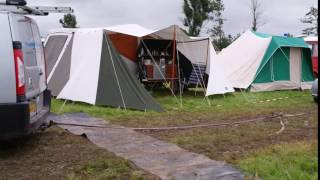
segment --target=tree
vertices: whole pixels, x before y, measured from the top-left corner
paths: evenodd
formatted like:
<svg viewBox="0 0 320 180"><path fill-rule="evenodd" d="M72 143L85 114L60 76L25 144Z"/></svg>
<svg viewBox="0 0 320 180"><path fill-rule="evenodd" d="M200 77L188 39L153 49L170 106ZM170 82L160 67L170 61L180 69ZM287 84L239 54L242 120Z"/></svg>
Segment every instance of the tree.
<svg viewBox="0 0 320 180"><path fill-rule="evenodd" d="M312 6L310 9L311 10L307 13L306 14L304 18L302 19L301 20L302 23L308 24L312 27L309 27L303 30L303 34L308 35L308 36L311 35L316 35L317 37L318 33L318 8L316 8Z"/></svg>
<svg viewBox="0 0 320 180"><path fill-rule="evenodd" d="M185 15L184 21L184 25L188 27L188 34L191 36L198 36L200 33L204 23L206 21L215 19L216 13L223 11L224 7L222 1L223 0L184 0L183 11Z"/></svg>
<svg viewBox="0 0 320 180"><path fill-rule="evenodd" d="M213 44L215 45L216 50L221 50L225 48L231 44L234 40L234 37L231 35L230 34L226 35L223 29L224 22L227 20L222 17L222 11L225 9L220 9L215 12L215 19L213 19L213 26L211 30L209 30L209 32L213 40ZM220 2L222 5L223 6L222 2Z"/></svg>
<svg viewBox="0 0 320 180"><path fill-rule="evenodd" d="M250 9L251 14L253 19L252 20L252 28L250 28L254 31L257 31L259 27L260 27L265 24L267 23L263 20L262 19L263 12L262 9L262 4L260 0L251 0Z"/></svg>
<svg viewBox="0 0 320 180"><path fill-rule="evenodd" d="M78 28L77 25L77 23L76 16L72 14L65 14L63 18L64 19L60 19L59 22L62 24L63 28Z"/></svg>
<svg viewBox="0 0 320 180"><path fill-rule="evenodd" d="M230 35L226 36L225 32L223 30L223 26L225 19L222 18L222 14L221 12L217 12L216 15L216 19L213 21L215 22L212 29L210 31L211 36L213 40L213 42L216 48L219 48L216 50L220 50L226 47L230 44L232 43L233 39L234 38Z"/></svg>
<svg viewBox="0 0 320 180"><path fill-rule="evenodd" d="M225 48L231 44L233 42L234 38L233 39L232 35L229 34L228 36L224 36L220 38L216 39L213 40L213 42L215 46L215 48L217 48L216 50L220 51L221 50Z"/></svg>

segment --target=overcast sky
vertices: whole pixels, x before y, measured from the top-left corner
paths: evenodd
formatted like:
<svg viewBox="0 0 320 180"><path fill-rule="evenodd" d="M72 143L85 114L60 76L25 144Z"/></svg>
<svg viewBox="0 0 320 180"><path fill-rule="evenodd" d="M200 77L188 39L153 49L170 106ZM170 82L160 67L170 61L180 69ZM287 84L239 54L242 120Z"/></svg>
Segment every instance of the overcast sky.
<svg viewBox="0 0 320 180"><path fill-rule="evenodd" d="M29 6L71 6L75 11L80 27L103 27L121 24L138 24L151 29L157 29L174 24L182 25L183 14L182 9L183 0L96 0L27 0ZM264 13L263 18L266 23L264 26L260 27L258 31L266 33L281 35L288 32L295 35L300 35L302 30L307 26L299 21L308 11L312 5L318 7L317 0L262 0ZM244 31L251 27L251 20L249 8L249 0L223 0L225 7L224 16L227 20L224 26L225 33L234 35ZM37 21L43 35L50 29L58 28L62 26L57 22L64 15L60 14L52 14L46 17L33 17Z"/></svg>

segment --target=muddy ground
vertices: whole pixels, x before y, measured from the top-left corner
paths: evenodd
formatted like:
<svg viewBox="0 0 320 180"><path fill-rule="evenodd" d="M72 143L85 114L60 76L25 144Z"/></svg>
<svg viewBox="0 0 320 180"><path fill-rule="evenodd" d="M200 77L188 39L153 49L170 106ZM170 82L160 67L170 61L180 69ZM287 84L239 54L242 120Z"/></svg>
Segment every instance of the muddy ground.
<svg viewBox="0 0 320 180"><path fill-rule="evenodd" d="M92 144L86 139L82 137L73 135L57 127L51 127L44 132L22 139L9 142L0 142L0 179L17 179L21 180L28 179L73 179L74 175L81 179L91 179L92 176L85 174L81 168L85 167L88 163L103 160L111 160L125 166L125 171L116 172L118 179L130 179L133 173L138 173L142 179L155 179L154 177L140 170L131 163L127 164L120 158ZM299 109L296 113L308 112L309 114L304 116L285 119L286 127L284 131L279 134L275 134L281 127L278 119L272 121L260 122L238 126L225 127L219 128L207 128L178 131L142 132L156 138L177 144L181 147L191 151L206 155L212 159L225 161L234 164L240 159L256 150L275 144L302 141L313 141L317 139L318 131L318 111L316 106L310 109ZM104 179L114 179L112 178L101 178ZM241 119L247 119L245 116Z"/></svg>
<svg viewBox="0 0 320 180"><path fill-rule="evenodd" d="M125 170L122 174L116 174L116 179L130 179L132 172L138 172L148 179L152 179L150 175L145 174L137 169L133 164L127 164L127 162L104 150L92 144L86 139L82 137L73 135L57 127L51 127L44 132L33 135L27 138L16 140L9 142L0 142L0 179L17 179L21 180L28 179L48 179L52 180L59 179L71 179L71 174L76 174L76 177L86 179L92 177L85 174L80 174L84 172L80 169L87 165L88 163L102 160L106 160L123 165ZM104 179L113 179L111 175Z"/></svg>
<svg viewBox="0 0 320 180"><path fill-rule="evenodd" d="M203 154L213 159L227 162L236 165L237 161L254 152L273 145L284 143L293 143L302 141L313 142L318 140L318 112L317 107L310 109L301 109L295 112L288 112L291 114L308 113L302 116L282 118L281 119L284 125L283 130L279 118L271 119L266 121L221 127L202 128L173 131L145 131L143 133L165 141L174 143L185 149L198 153ZM227 122L247 120L255 117L251 117L243 118L243 117L238 120L232 120L230 121L226 120L220 123Z"/></svg>

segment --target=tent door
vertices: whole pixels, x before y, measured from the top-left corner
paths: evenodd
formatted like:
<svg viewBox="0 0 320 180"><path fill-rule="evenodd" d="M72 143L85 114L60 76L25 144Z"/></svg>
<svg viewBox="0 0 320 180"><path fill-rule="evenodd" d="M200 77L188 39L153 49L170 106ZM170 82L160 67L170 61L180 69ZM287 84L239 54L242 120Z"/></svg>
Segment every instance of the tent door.
<svg viewBox="0 0 320 180"><path fill-rule="evenodd" d="M290 48L290 76L291 82L292 82L298 85L301 83L301 57L302 59L301 49L299 48Z"/></svg>

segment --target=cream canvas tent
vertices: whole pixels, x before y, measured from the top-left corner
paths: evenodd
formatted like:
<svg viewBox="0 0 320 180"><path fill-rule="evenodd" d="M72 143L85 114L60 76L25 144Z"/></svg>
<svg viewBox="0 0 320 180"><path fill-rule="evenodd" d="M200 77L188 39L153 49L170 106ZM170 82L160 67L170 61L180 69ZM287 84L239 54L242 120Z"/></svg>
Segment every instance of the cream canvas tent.
<svg viewBox="0 0 320 180"><path fill-rule="evenodd" d="M82 102L97 105L106 105L125 108L130 108L144 110L160 110L161 108L141 85L135 75L137 46L143 43L144 39L157 39L172 40L175 32L178 52L184 55L193 64L199 64L208 65L206 71L209 74L210 68L209 64L213 61L216 55L209 38L192 38L188 36L177 26L172 26L158 30L150 30L137 25L121 25L104 28L86 29L64 29L52 30L46 40L45 44L46 56L48 63L48 83L53 95L59 99L63 99ZM215 86L214 93L220 93L231 92L233 89L223 82Z"/></svg>
<svg viewBox="0 0 320 180"><path fill-rule="evenodd" d="M313 79L312 74L312 67L310 59L310 50L305 42L299 38L292 38L276 36L253 32L248 30L232 44L223 50L217 55L215 63L210 67L219 69L227 75L220 78L211 74L210 74L209 78L207 95L215 94L210 89L220 82L225 80L223 78L225 77L232 87L242 89L249 89L252 91L268 91L286 89L307 89L311 87L311 83Z"/></svg>
<svg viewBox="0 0 320 180"><path fill-rule="evenodd" d="M103 105L141 110L145 110L163 111L160 106L143 87L133 74L129 70L126 64L114 48L110 39L105 33L104 29L82 29L80 30L67 30L64 32L58 32L48 38L45 44L45 49L48 62L48 85L52 92L58 99L62 99L88 103L95 105Z"/></svg>

